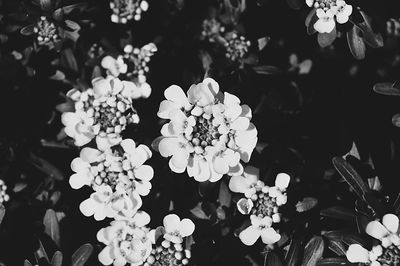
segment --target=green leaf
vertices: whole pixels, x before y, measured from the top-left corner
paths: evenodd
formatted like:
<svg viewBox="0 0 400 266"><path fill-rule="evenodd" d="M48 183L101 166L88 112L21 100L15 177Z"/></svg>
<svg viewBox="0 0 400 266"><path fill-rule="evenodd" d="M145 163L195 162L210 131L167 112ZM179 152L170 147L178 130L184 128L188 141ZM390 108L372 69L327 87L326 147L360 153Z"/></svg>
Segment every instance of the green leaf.
<svg viewBox="0 0 400 266"><path fill-rule="evenodd" d="M328 244L328 248L339 256L345 256L346 254L347 248L341 240L330 240Z"/></svg>
<svg viewBox="0 0 400 266"><path fill-rule="evenodd" d="M392 117L392 122L394 126L399 127L400 127L400 114L397 114Z"/></svg>
<svg viewBox="0 0 400 266"><path fill-rule="evenodd" d="M343 258L329 258L321 259L317 262L317 266L324 266L328 265L333 266L350 265L353 265L347 259L342 257Z"/></svg>
<svg viewBox="0 0 400 266"><path fill-rule="evenodd" d="M296 211L299 212L304 212L310 210L315 207L318 203L318 199L311 197L305 197L301 202L299 201L296 205Z"/></svg>
<svg viewBox="0 0 400 266"><path fill-rule="evenodd" d="M298 10L304 5L304 1L300 0L287 0L288 5L293 9Z"/></svg>
<svg viewBox="0 0 400 266"><path fill-rule="evenodd" d="M6 212L4 205L2 204L0 204L0 226L2 222L5 215L5 210Z"/></svg>
<svg viewBox="0 0 400 266"><path fill-rule="evenodd" d="M366 227L371 220L372 219L370 219L364 215L360 214L361 215L358 215L356 219L358 231L361 234L365 233L365 231Z"/></svg>
<svg viewBox="0 0 400 266"><path fill-rule="evenodd" d="M55 166L51 163L45 159L39 156L32 153L31 153L28 159L29 164L30 163L41 171L45 174L50 178L60 181L65 179L65 177L63 173Z"/></svg>
<svg viewBox="0 0 400 266"><path fill-rule="evenodd" d="M332 160L335 168L343 178L350 186L360 198L360 199L364 199L364 194L370 191L368 187L359 175L349 163L342 158L340 157L336 157Z"/></svg>
<svg viewBox="0 0 400 266"><path fill-rule="evenodd" d="M318 236L314 236L307 244L305 248L304 253L303 261L301 265L304 266L314 266L318 263L317 262L322 256L324 249L324 243L322 237Z"/></svg>
<svg viewBox="0 0 400 266"><path fill-rule="evenodd" d="M27 260L24 261L24 266L32 266L32 264Z"/></svg>
<svg viewBox="0 0 400 266"><path fill-rule="evenodd" d="M64 14L68 14L72 12L73 10L78 9L81 11L85 10L85 9L87 5L87 3L79 3L75 4L69 5L62 7L62 9Z"/></svg>
<svg viewBox="0 0 400 266"><path fill-rule="evenodd" d="M314 27L314 25L318 20L318 18L316 14L316 10L314 7L309 13L306 18L305 21L305 25L307 28L307 33L310 35L314 34L316 31Z"/></svg>
<svg viewBox="0 0 400 266"><path fill-rule="evenodd" d="M252 67L254 71L258 74L263 75L275 75L283 73L281 72L283 71L279 68L275 66L267 65L262 65L260 66L256 66Z"/></svg>
<svg viewBox="0 0 400 266"><path fill-rule="evenodd" d="M38 240L39 244L39 248L35 251L34 255L36 259L36 261L38 261L43 258L48 262L49 262L49 258L43 246L43 245L39 238Z"/></svg>
<svg viewBox="0 0 400 266"><path fill-rule="evenodd" d="M72 256L72 261L71 265L74 266L83 266L89 258L91 255L93 251L93 247L91 244L87 243L87 244L82 245L79 249L74 252Z"/></svg>
<svg viewBox="0 0 400 266"><path fill-rule="evenodd" d="M353 57L359 60L363 59L365 58L366 48L364 41L360 34L362 32L361 31L358 27L354 25L348 32L347 30L347 40L350 51L352 53Z"/></svg>
<svg viewBox="0 0 400 266"><path fill-rule="evenodd" d="M264 266L283 266L282 260L278 257L279 256L272 251L266 255L266 257L265 261Z"/></svg>
<svg viewBox="0 0 400 266"><path fill-rule="evenodd" d="M348 221L354 221L356 218L356 213L352 210L348 209L344 207L339 206L335 206L330 208L329 208L322 210L321 210L320 214L323 216L336 219Z"/></svg>
<svg viewBox="0 0 400 266"><path fill-rule="evenodd" d="M226 184L222 181L221 182L219 192L219 197L218 197L220 205L229 208L231 205L231 194Z"/></svg>
<svg viewBox="0 0 400 266"><path fill-rule="evenodd" d="M59 225L55 211L51 209L48 209L45 214L43 221L44 227L45 225L45 233L51 237L58 247L60 247L60 234Z"/></svg>
<svg viewBox="0 0 400 266"><path fill-rule="evenodd" d="M76 72L79 72L78 65L75 57L73 52L71 48L66 48L68 49L64 49L61 53L61 65L68 69L72 70Z"/></svg>
<svg viewBox="0 0 400 266"><path fill-rule="evenodd" d="M371 25L371 19L365 12L361 11L359 11L359 12L364 20L363 22L359 23L357 23L358 28L359 27L363 34L363 38L366 44L367 43L370 47L374 48L378 48L383 47L384 43L382 35L379 33L374 33L374 32Z"/></svg>
<svg viewBox="0 0 400 266"><path fill-rule="evenodd" d="M285 256L285 261L287 266L293 266L297 265L300 258L300 253L302 249L302 241L298 238L293 238L291 241L289 248Z"/></svg>
<svg viewBox="0 0 400 266"><path fill-rule="evenodd" d="M60 251L56 251L53 256L51 262L52 266L62 266L63 255Z"/></svg>
<svg viewBox="0 0 400 266"><path fill-rule="evenodd" d="M317 39L320 46L324 48L330 46L335 40L337 36L337 32L335 27L330 33L318 33Z"/></svg>
<svg viewBox="0 0 400 266"><path fill-rule="evenodd" d="M374 92L384 95L391 96L400 96L400 90L397 86L396 88L396 83L382 82L384 83L379 83L375 84L373 88Z"/></svg>

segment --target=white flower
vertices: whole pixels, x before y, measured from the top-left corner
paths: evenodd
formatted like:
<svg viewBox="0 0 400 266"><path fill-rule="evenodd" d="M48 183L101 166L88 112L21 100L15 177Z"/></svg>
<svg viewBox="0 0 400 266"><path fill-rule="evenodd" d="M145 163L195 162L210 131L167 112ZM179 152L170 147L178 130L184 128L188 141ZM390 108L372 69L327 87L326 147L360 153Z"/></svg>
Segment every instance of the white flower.
<svg viewBox="0 0 400 266"><path fill-rule="evenodd" d="M165 216L163 220L163 223L165 230L164 238L169 241L176 244L178 243L182 243L183 242L183 238L189 236L194 232L195 226L193 222L189 219L186 218L181 220L177 215L173 214L168 214L170 215Z"/></svg>
<svg viewBox="0 0 400 266"><path fill-rule="evenodd" d="M246 245L251 246L257 241L260 236L264 244L270 245L275 243L280 240L281 236L271 227L272 223L272 218L268 217L261 218L254 215L250 216L251 221L251 225L242 231L239 235L240 240Z"/></svg>
<svg viewBox="0 0 400 266"><path fill-rule="evenodd" d="M240 100L232 94L219 92L219 84L211 78L206 78L203 82L191 86L186 95L180 87L173 85L166 89L164 93L166 100L162 101L158 113L158 117L171 120L161 128L162 136L154 142L163 157L171 157L169 164L171 170L179 174L186 170L189 175L199 182L210 180L212 182L218 181L224 174L233 175L240 175L243 171L243 167L240 161L248 162L257 141L257 131L254 125L250 123L251 111L247 105L240 105Z"/></svg>
<svg viewBox="0 0 400 266"><path fill-rule="evenodd" d="M78 189L85 185L89 186L94 180L95 176L98 172L98 167L91 167L92 162L93 163L97 164L98 160L101 159L102 152L96 149L85 147L80 151L80 157L74 159L71 163L71 168L75 173L70 177L69 182L73 189Z"/></svg>
<svg viewBox="0 0 400 266"><path fill-rule="evenodd" d="M149 234L149 229L145 227L150 221L150 216L146 213L142 211L138 211L130 220L116 220L112 222L110 226L101 229L97 234L97 239L107 246L98 254L99 261L104 265L109 265L113 264L122 266L126 264L135 265L142 265L150 255L152 248L151 238Z"/></svg>
<svg viewBox="0 0 400 266"><path fill-rule="evenodd" d="M316 13L318 18L319 18L317 22L314 25L315 30L321 33L329 33L333 31L335 27L334 15L331 10L327 10L325 13L325 11L321 9L317 9Z"/></svg>
<svg viewBox="0 0 400 266"><path fill-rule="evenodd" d="M314 0L306 0L306 4L310 7L312 7L314 4Z"/></svg>
<svg viewBox="0 0 400 266"><path fill-rule="evenodd" d="M398 231L399 225L399 219L396 215L392 214L385 214L382 219L382 224L378 221L373 221L368 224L366 228L366 233L375 238L381 241L382 246L386 248L391 245L400 246L400 239Z"/></svg>
<svg viewBox="0 0 400 266"><path fill-rule="evenodd" d="M341 24L342 24L346 23L349 19L349 17L352 13L352 6L345 3L345 1L339 0L336 3L337 13L335 14L336 16L336 21Z"/></svg>
<svg viewBox="0 0 400 266"><path fill-rule="evenodd" d="M239 193L244 193L247 198L251 198L256 192L261 190L262 187L264 187L264 182L260 181L259 178L259 169L255 167L249 166L247 166L244 171L242 176L232 176L229 182L229 187L232 192Z"/></svg>
<svg viewBox="0 0 400 266"><path fill-rule="evenodd" d="M369 261L369 251L358 244L351 244L348 249L346 253L346 256L348 260L352 263L358 263L356 262L363 263L368 263Z"/></svg>
<svg viewBox="0 0 400 266"><path fill-rule="evenodd" d="M109 74L115 77L117 77L121 74L125 74L127 71L128 66L125 63L122 56L121 55L117 57L117 59L111 56L106 56L102 59L101 64L102 67L106 69Z"/></svg>

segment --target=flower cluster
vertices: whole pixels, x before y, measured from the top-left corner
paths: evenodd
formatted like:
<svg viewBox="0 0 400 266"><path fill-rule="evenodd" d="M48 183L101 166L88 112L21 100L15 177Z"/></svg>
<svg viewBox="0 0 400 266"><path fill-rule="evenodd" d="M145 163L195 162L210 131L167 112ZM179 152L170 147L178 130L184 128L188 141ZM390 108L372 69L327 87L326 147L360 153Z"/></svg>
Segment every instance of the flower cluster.
<svg viewBox="0 0 400 266"><path fill-rule="evenodd" d="M159 118L171 120L163 126L161 130L162 136L156 139L153 143L163 157L171 157L169 164L171 170L177 173L183 173L186 169L189 176L200 182L206 181L217 182L224 174L233 175L240 175L243 171L243 167L240 161L248 162L257 141L257 131L254 125L250 122L252 115L249 106L240 104L240 100L235 96L227 92L223 93L219 91L219 86L217 82L209 77L202 82L191 86L186 95L179 86L173 85L166 89L164 93L166 100L161 102L158 113Z"/></svg>
<svg viewBox="0 0 400 266"><path fill-rule="evenodd" d="M62 121L65 126L64 130L66 134L74 139L76 146L82 146L88 143L95 137L98 145L103 145L103 143L118 143L121 139L120 134L130 123L138 123L139 118L135 110L133 109L131 96L135 88L134 83L126 81L120 81L119 79L108 77L107 79L99 78L93 80L93 88L82 92L78 90L74 89L68 92L67 96L74 102L74 112L66 112L62 114Z"/></svg>
<svg viewBox="0 0 400 266"><path fill-rule="evenodd" d="M214 18L210 18L212 19L207 19L203 20L202 26L201 37L202 40L207 40L210 42L215 42L215 38L221 35L225 30L224 26L216 19Z"/></svg>
<svg viewBox="0 0 400 266"><path fill-rule="evenodd" d="M393 214L385 214L382 219L382 223L378 221L373 221L368 224L366 228L366 233L380 241L380 244L376 245L369 251L360 245L358 244L351 244L346 254L348 260L353 263L362 263L367 265L378 266L382 265L393 266L400 264L400 235L398 231L399 227L399 218Z"/></svg>
<svg viewBox="0 0 400 266"><path fill-rule="evenodd" d="M145 0L111 0L110 4L110 8L112 9L111 21L115 23L120 23L125 24L130 20L135 19L133 20L139 21L141 18L142 13L148 10L149 6L148 2Z"/></svg>
<svg viewBox="0 0 400 266"><path fill-rule="evenodd" d="M234 32L228 32L225 36L225 42L226 52L225 54L227 58L233 62L237 62L240 61L244 58L248 51L251 44L251 42L247 40L244 36L240 36L237 32L233 31Z"/></svg>
<svg viewBox="0 0 400 266"><path fill-rule="evenodd" d="M143 145L136 146L135 142L130 139L124 139L119 144L101 149L95 149L86 147L81 150L80 157L74 159L71 164L71 168L75 173L70 178L70 184L72 188L78 189L85 185L92 187L95 192L86 200L81 203L80 208L81 212L86 216L93 216L97 220L102 220L106 217L112 218L120 215L131 217L141 206L142 202L140 196L146 196L150 192L151 186L150 180L153 178L154 172L151 166L143 164L151 157L151 152L147 146Z"/></svg>
<svg viewBox="0 0 400 266"><path fill-rule="evenodd" d="M281 215L279 212L279 207L287 203L287 197L285 191L289 184L290 179L289 175L282 173L278 174L275 181L275 186L269 187L259 180L259 169L251 166L247 166L242 176L232 176L229 183L229 187L231 191L244 194L245 198L240 199L237 203L237 207L240 213L245 214L250 214L251 225L240 233L239 237L244 244L249 245L253 245L261 235L262 241L266 244L272 244L276 242L280 239L280 235L272 227L272 223L279 223L281 220Z"/></svg>
<svg viewBox="0 0 400 266"><path fill-rule="evenodd" d="M314 25L315 30L321 33L330 33L335 29L336 25L335 21L340 24L346 23L349 19L349 17L352 13L352 6L347 4L342 0L306 0L307 6L316 8L316 14L318 18Z"/></svg>
<svg viewBox="0 0 400 266"><path fill-rule="evenodd" d="M60 39L59 37L57 28L53 22L48 20L45 16L41 16L39 20L36 23L33 29L34 33L36 34L36 38L39 45L48 45L48 44L53 42L53 43Z"/></svg>
<svg viewBox="0 0 400 266"><path fill-rule="evenodd" d="M151 265L164 266L170 265L175 266L188 264L191 254L189 249L187 249L183 240L194 232L194 225L192 221L188 219L181 220L176 214L170 214L165 217L163 222L164 226L155 230L151 230L146 226L150 221L150 216L142 211L138 211L132 218L126 219L124 218L113 221L110 226L101 229L97 235L97 239L107 246L99 253L99 261L104 265L124 265L128 263L132 265L143 265L147 266ZM157 232L162 230L163 234Z"/></svg>
<svg viewBox="0 0 400 266"><path fill-rule="evenodd" d="M87 53L88 58L92 60L95 60L101 57L105 52L102 46L96 43L92 44Z"/></svg>
<svg viewBox="0 0 400 266"><path fill-rule="evenodd" d="M8 194L7 193L7 187L5 183L1 178L0 180L0 203L1 203L9 201L10 198Z"/></svg>

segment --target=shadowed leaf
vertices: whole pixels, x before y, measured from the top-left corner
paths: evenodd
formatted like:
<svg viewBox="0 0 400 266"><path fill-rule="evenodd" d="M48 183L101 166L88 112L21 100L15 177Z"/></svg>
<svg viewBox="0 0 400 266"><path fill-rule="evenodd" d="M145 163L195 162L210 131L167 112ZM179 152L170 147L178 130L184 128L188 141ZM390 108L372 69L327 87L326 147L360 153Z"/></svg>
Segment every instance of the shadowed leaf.
<svg viewBox="0 0 400 266"><path fill-rule="evenodd" d="M60 237L59 224L57 219L56 214L53 209L48 209L45 214L43 221L43 223L45 227L45 233L51 237L58 247L60 246Z"/></svg>
<svg viewBox="0 0 400 266"><path fill-rule="evenodd" d="M71 265L74 266L83 266L89 258L91 255L93 251L93 247L91 244L87 243L87 244L82 245L79 249L74 252L72 256L72 261Z"/></svg>
<svg viewBox="0 0 400 266"><path fill-rule="evenodd" d="M0 206L0 226L2 222L5 214L5 208L1 203Z"/></svg>
<svg viewBox="0 0 400 266"><path fill-rule="evenodd" d="M304 266L315 266L317 262L322 256L324 249L324 243L322 237L318 236L314 236L307 244L304 251L304 255L303 260L301 265Z"/></svg>
<svg viewBox="0 0 400 266"><path fill-rule="evenodd" d="M56 251L53 256L51 262L52 266L62 266L63 255L60 251Z"/></svg>
<svg viewBox="0 0 400 266"><path fill-rule="evenodd" d="M335 40L337 36L337 32L335 27L330 33L318 33L318 35L317 39L320 46L324 48L330 46Z"/></svg>
<svg viewBox="0 0 400 266"><path fill-rule="evenodd" d="M219 202L221 206L225 206L229 208L231 204L231 193L230 193L228 188L226 184L222 181L221 182L219 192Z"/></svg>
<svg viewBox="0 0 400 266"><path fill-rule="evenodd" d="M297 265L300 258L300 253L302 249L302 241L298 238L293 238L291 242L288 250L285 257L285 261L287 266L293 266Z"/></svg>
<svg viewBox="0 0 400 266"><path fill-rule="evenodd" d="M305 197L301 202L299 201L296 205L296 211L299 212L304 212L310 210L315 207L318 203L318 199L311 197Z"/></svg>
<svg viewBox="0 0 400 266"><path fill-rule="evenodd" d="M350 221L354 221L356 218L356 213L353 211L344 207L339 206L335 206L330 208L329 208L322 210L321 210L320 214L323 216L337 219L342 220Z"/></svg>
<svg viewBox="0 0 400 266"><path fill-rule="evenodd" d="M317 266L323 266L328 265L332 266L349 265L353 265L347 259L342 257L343 258L329 258L321 259L317 262Z"/></svg>
<svg viewBox="0 0 400 266"><path fill-rule="evenodd" d="M386 82L382 83L378 83L374 85L373 90L377 93L384 95L391 96L400 96L400 89L396 87L394 83Z"/></svg>
<svg viewBox="0 0 400 266"><path fill-rule="evenodd" d="M341 240L330 240L328 244L328 248L339 256L345 256L346 254L347 248L343 243Z"/></svg>
<svg viewBox="0 0 400 266"><path fill-rule="evenodd" d="M359 60L363 59L365 58L366 48L365 44L361 36L360 37L361 31L358 27L354 25L348 32L347 30L347 40L350 51L352 53L353 57Z"/></svg>
<svg viewBox="0 0 400 266"><path fill-rule="evenodd" d="M281 260L276 253L272 252L270 252L266 255L266 259L264 265L265 266L283 266L283 264Z"/></svg>

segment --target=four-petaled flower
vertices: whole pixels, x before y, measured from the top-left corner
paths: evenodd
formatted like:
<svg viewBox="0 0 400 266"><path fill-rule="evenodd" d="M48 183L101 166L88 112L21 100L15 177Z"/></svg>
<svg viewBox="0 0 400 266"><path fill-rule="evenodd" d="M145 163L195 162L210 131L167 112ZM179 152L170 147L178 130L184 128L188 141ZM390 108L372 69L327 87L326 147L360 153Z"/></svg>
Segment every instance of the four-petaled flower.
<svg viewBox="0 0 400 266"><path fill-rule="evenodd" d="M169 241L176 244L181 243L183 242L183 238L189 236L194 232L195 226L193 222L189 219L186 218L181 220L176 214L170 214L166 216L165 216L163 220L163 223L165 230L164 238Z"/></svg>
<svg viewBox="0 0 400 266"><path fill-rule="evenodd" d="M261 218L255 215L250 216L251 225L242 231L239 235L240 240L246 245L250 246L254 244L258 239L261 236L262 241L264 244L271 245L279 241L281 237L280 234L276 232L274 228L271 227L273 222L271 218L267 217Z"/></svg>
<svg viewBox="0 0 400 266"><path fill-rule="evenodd" d="M240 105L240 100L235 96L226 92L222 94L216 81L207 77L203 82L191 86L186 95L179 86L173 85L166 89L164 93L166 100L162 101L158 113L158 117L171 120L162 127L161 132L163 136L157 139L153 143L163 157L171 157L169 164L171 170L177 173L181 173L187 170L188 175L200 182L208 180L212 182L218 181L224 174L233 175L240 175L243 171L243 167L240 161L248 162L257 141L257 130L250 120L252 116L250 108L246 105Z"/></svg>

